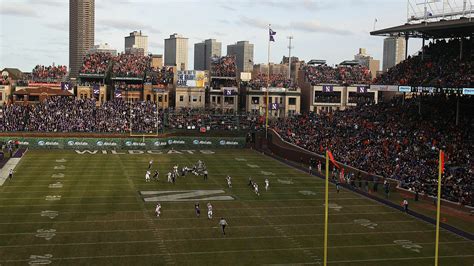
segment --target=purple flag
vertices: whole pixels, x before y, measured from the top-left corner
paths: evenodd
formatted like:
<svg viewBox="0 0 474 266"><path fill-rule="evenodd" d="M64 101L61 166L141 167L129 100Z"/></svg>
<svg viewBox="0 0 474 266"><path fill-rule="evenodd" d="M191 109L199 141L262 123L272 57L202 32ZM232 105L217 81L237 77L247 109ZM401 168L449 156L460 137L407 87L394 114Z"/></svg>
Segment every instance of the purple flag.
<svg viewBox="0 0 474 266"><path fill-rule="evenodd" d="M276 35L276 32L271 29L269 29L269 41L275 42L274 35Z"/></svg>

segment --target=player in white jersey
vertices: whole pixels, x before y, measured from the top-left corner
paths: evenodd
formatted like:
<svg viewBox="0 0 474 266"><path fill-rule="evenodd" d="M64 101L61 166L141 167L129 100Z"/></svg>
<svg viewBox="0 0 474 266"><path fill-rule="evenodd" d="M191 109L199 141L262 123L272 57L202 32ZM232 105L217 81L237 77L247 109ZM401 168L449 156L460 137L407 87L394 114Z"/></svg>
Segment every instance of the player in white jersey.
<svg viewBox="0 0 474 266"><path fill-rule="evenodd" d="M229 175L226 177L227 183L229 188L232 188L231 177Z"/></svg>
<svg viewBox="0 0 474 266"><path fill-rule="evenodd" d="M145 177L145 181L148 182L150 181L150 171L147 171Z"/></svg>
<svg viewBox="0 0 474 266"><path fill-rule="evenodd" d="M208 219L212 219L213 213L213 208L210 202L207 203L208 213Z"/></svg>
<svg viewBox="0 0 474 266"><path fill-rule="evenodd" d="M254 190L256 195L259 196L260 196L259 191L258 184L256 183L254 183Z"/></svg>
<svg viewBox="0 0 474 266"><path fill-rule="evenodd" d="M157 203L155 211L157 217L160 217L161 211L161 204L159 203Z"/></svg>
<svg viewBox="0 0 474 266"><path fill-rule="evenodd" d="M267 177L265 180L265 190L268 191L269 187L269 181Z"/></svg>
<svg viewBox="0 0 474 266"><path fill-rule="evenodd" d="M153 165L153 160L150 160L149 163L148 169L151 169L152 163Z"/></svg>
<svg viewBox="0 0 474 266"><path fill-rule="evenodd" d="M172 181L172 176L171 172L168 172L167 175L167 182L171 183Z"/></svg>

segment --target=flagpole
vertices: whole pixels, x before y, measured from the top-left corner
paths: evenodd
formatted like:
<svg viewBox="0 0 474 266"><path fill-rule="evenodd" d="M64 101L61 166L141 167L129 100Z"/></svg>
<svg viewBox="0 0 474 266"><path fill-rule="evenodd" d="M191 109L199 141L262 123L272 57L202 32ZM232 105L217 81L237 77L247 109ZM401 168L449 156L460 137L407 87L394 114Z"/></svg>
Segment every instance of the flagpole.
<svg viewBox="0 0 474 266"><path fill-rule="evenodd" d="M267 79L266 98L266 116L265 129L266 139L268 139L268 120L269 102L269 95L268 95L270 79L269 81L269 72L270 50L270 35L268 38L268 49L267 68ZM269 27L268 32L270 32L271 24L269 24Z"/></svg>
<svg viewBox="0 0 474 266"><path fill-rule="evenodd" d="M328 198L329 170L329 159L328 152L326 149L326 166L325 193L325 215L324 234L324 264L322 265L326 266L327 264L327 254L328 244L327 246L328 240Z"/></svg>
<svg viewBox="0 0 474 266"><path fill-rule="evenodd" d="M444 151L440 150L439 157L439 166L438 183L437 204L436 228L435 252L435 266L438 266L439 260L439 233L440 215L441 195L441 180L442 176L444 159L443 152Z"/></svg>

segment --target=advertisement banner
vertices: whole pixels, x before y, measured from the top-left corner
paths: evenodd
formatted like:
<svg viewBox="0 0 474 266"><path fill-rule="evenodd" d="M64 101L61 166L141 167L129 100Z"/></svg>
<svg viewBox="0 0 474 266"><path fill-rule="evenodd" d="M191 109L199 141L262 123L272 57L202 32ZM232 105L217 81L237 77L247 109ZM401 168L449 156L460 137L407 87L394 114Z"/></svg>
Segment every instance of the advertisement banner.
<svg viewBox="0 0 474 266"><path fill-rule="evenodd" d="M0 141L4 142L13 141L18 141L20 146L26 147L32 149L77 149L81 150L85 149L108 150L133 150L142 149L146 150L169 149L194 149L207 147L208 148L243 148L246 143L245 137L228 137L224 138L212 137L181 137L159 138L71 138L49 138L27 137L0 137Z"/></svg>

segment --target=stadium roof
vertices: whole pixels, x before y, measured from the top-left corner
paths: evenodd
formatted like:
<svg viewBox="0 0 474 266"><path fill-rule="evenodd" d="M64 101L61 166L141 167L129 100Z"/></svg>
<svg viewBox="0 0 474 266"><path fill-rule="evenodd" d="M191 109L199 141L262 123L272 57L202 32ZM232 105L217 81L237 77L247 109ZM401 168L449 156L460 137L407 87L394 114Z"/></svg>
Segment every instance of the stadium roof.
<svg viewBox="0 0 474 266"><path fill-rule="evenodd" d="M373 31L369 34L376 36L403 36L414 37L423 38L421 37L430 38L446 38L463 37L474 36L474 21L470 18L462 18L454 20L442 20L434 22L426 22L415 24L409 24L409 23L402 25L379 30Z"/></svg>

